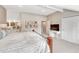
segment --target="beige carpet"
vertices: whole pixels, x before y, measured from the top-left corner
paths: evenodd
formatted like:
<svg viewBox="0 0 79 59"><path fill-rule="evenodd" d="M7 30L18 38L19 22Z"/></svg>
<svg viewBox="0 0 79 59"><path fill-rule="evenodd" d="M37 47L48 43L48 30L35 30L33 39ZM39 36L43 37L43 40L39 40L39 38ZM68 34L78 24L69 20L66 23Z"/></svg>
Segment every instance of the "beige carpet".
<svg viewBox="0 0 79 59"><path fill-rule="evenodd" d="M56 53L79 53L79 44L75 44L64 40L60 40L54 39L53 48L53 52Z"/></svg>

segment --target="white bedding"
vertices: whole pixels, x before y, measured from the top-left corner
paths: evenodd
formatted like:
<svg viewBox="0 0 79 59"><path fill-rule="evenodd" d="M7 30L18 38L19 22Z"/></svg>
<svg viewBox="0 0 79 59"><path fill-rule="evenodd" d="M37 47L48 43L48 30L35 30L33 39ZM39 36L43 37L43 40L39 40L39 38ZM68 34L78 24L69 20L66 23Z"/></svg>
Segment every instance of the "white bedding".
<svg viewBox="0 0 79 59"><path fill-rule="evenodd" d="M0 41L0 52L2 52L6 53L4 52L9 53L44 53L49 52L49 50L48 46L46 42L46 39L43 38L37 34L33 32L16 32L18 33L14 33L10 34L1 40Z"/></svg>

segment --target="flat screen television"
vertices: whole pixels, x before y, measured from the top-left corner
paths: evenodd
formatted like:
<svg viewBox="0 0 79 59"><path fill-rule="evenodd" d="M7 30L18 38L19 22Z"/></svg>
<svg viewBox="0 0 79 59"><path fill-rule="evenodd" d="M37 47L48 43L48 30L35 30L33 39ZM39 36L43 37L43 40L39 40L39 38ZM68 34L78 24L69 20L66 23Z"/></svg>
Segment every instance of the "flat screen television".
<svg viewBox="0 0 79 59"><path fill-rule="evenodd" d="M59 31L59 24L51 24L50 26L50 30Z"/></svg>

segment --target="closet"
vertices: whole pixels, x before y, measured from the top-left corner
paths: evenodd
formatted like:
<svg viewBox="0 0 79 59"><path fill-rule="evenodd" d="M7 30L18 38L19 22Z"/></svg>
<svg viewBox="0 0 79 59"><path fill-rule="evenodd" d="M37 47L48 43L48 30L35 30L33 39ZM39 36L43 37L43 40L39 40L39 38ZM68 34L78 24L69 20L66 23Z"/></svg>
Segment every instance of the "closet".
<svg viewBox="0 0 79 59"><path fill-rule="evenodd" d="M72 16L68 17L62 19L62 31L61 29L62 35L62 39L73 43L78 43L79 45L79 16L77 14L76 16Z"/></svg>

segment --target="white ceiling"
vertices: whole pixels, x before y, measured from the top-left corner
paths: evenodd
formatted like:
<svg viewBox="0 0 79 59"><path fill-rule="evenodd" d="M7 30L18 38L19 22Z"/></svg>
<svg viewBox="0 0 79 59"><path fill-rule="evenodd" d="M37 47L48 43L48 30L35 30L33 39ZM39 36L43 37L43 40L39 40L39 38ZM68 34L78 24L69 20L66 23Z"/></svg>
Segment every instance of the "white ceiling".
<svg viewBox="0 0 79 59"><path fill-rule="evenodd" d="M9 10L17 12L24 12L31 13L35 14L42 15L46 16L53 13L57 11L62 11L62 9L56 8L52 6L42 5L2 5L7 9L5 10Z"/></svg>
<svg viewBox="0 0 79 59"><path fill-rule="evenodd" d="M59 5L57 6L64 9L68 9L74 11L79 11L79 5Z"/></svg>
<svg viewBox="0 0 79 59"><path fill-rule="evenodd" d="M13 11L16 12L24 12L31 13L35 14L42 15L46 16L53 13L57 11L61 11L60 12L64 10L62 9L68 9L74 11L79 11L79 5L3 5L6 9L7 10Z"/></svg>

